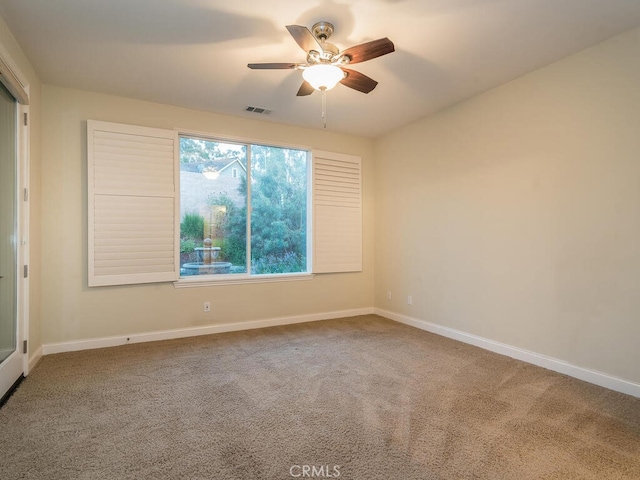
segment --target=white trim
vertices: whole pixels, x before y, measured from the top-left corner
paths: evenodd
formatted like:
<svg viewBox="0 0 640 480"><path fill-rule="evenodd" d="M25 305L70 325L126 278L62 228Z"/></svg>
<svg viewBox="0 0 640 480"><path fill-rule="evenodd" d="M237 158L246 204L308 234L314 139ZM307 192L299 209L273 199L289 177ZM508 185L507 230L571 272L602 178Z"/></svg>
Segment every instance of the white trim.
<svg viewBox="0 0 640 480"><path fill-rule="evenodd" d="M246 137L215 133L198 131L176 127L175 130L179 136L194 137L205 140L217 142L222 142L240 145L247 144L251 144L261 146L272 147L296 150L301 150L310 151L314 149L311 146L277 142L271 140L257 139L253 137Z"/></svg>
<svg viewBox="0 0 640 480"><path fill-rule="evenodd" d="M246 150L246 161L247 165L246 182L245 229L245 268L247 271L247 275L251 275L252 261L252 233L251 226L253 213L252 180L253 147L253 144L245 144Z"/></svg>
<svg viewBox="0 0 640 480"><path fill-rule="evenodd" d="M277 274L261 275L255 275L251 276L246 274L230 275L220 275L219 277L215 275L191 276L182 277L174 283L174 288L184 288L199 287L219 285L232 285L258 283L268 283L312 280L316 275L304 272L304 273Z"/></svg>
<svg viewBox="0 0 640 480"><path fill-rule="evenodd" d="M24 79L25 77L12 59L5 47L0 42L0 74L2 78L1 81L17 101L19 103L25 105L29 105L29 85Z"/></svg>
<svg viewBox="0 0 640 480"><path fill-rule="evenodd" d="M307 270L309 272L313 272L314 263L313 265L314 250L315 246L313 242L313 225L314 221L313 208L313 183L312 179L313 171L313 164L312 166L313 158L312 151L308 149L306 158L307 166L307 194L306 203L307 207L306 240L306 248Z"/></svg>
<svg viewBox="0 0 640 480"><path fill-rule="evenodd" d="M616 391L640 398L640 385L629 381L600 372L577 366L556 358L551 357L478 336L454 329L383 309L375 308L374 313L383 317L436 334L472 345L503 355L535 365Z"/></svg>
<svg viewBox="0 0 640 480"><path fill-rule="evenodd" d="M28 365L29 371L33 370L42 357L43 355L43 348L41 345L30 357L28 360Z"/></svg>
<svg viewBox="0 0 640 480"><path fill-rule="evenodd" d="M17 315L18 323L21 333L20 338L21 342L29 339L29 308L30 296L29 292L32 275L30 260L30 244L29 246L31 193L30 184L30 130L31 120L30 107L25 104L18 104L17 133L17 153L18 159L17 172L18 176L17 207L18 224L17 231L19 239L18 244L18 288ZM30 369L27 351L23 356L23 375L28 376ZM29 273L27 278L20 274L22 265L28 265ZM25 114L27 118L27 125L24 124ZM21 351L22 345L18 343L18 347ZM27 192L27 200L24 196L25 191Z"/></svg>
<svg viewBox="0 0 640 480"><path fill-rule="evenodd" d="M14 350L12 354L0 364L0 398L4 396L5 394L18 379L24 374L23 370L22 355L19 350Z"/></svg>
<svg viewBox="0 0 640 480"><path fill-rule="evenodd" d="M252 191L252 162L254 146L292 150L306 153L307 181L307 199L311 199L312 185L309 175L312 156L312 150L307 147L275 143L271 142L267 143L240 137L228 137L224 135L205 133L176 128L178 152L176 156L176 166L179 167L180 157L181 139L185 138L238 145L246 148L246 166L236 157L217 172L222 172L234 164L239 164L246 174L246 201L248 214L246 216L246 242L245 265L249 267L252 263L251 241L252 235L251 219ZM311 280L314 276L310 269L312 253L309 249L310 241L310 220L312 216L312 204L307 200L307 223L306 252L307 270L302 272L279 274L254 274L249 271L245 273L184 276L180 275L174 283L175 288L210 286L217 285L233 285L251 283L262 283L292 281ZM174 230L178 236L177 244L179 244L179 236L181 225L181 218L179 214L175 216ZM178 182L176 182L178 195L179 203L182 199L182 192ZM180 178L179 172L175 178Z"/></svg>
<svg viewBox="0 0 640 480"><path fill-rule="evenodd" d="M16 308L15 312L16 330L16 341L14 353L2 361L0 368L3 372L0 376L0 395L3 395L19 376L28 374L29 368L26 355L22 353L22 344L24 340L29 338L29 289L29 278L25 279L22 273L22 265L28 265L29 255L28 235L29 231L29 202L23 202L23 189L29 187L29 136L31 119L24 125L23 116L29 112L29 86L21 72L2 43L0 43L0 81L16 100L15 187L15 198L16 202L15 215L16 255Z"/></svg>
<svg viewBox="0 0 640 480"><path fill-rule="evenodd" d="M43 345L42 350L44 355L66 352L100 348L118 346L129 344L189 337L262 328L324 320L373 314L374 308L362 308L330 312L274 318L233 323L219 324L200 327L196 327L116 336L47 344Z"/></svg>

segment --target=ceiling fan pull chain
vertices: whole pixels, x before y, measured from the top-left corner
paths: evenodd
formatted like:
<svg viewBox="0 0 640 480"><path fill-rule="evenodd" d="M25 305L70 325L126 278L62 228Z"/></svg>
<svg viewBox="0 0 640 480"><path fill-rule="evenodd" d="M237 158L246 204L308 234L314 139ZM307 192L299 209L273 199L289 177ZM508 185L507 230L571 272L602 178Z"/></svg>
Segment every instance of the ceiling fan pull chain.
<svg viewBox="0 0 640 480"><path fill-rule="evenodd" d="M326 114L326 88L325 88L321 90L322 98L322 110L323 128L327 129L326 128L327 123Z"/></svg>

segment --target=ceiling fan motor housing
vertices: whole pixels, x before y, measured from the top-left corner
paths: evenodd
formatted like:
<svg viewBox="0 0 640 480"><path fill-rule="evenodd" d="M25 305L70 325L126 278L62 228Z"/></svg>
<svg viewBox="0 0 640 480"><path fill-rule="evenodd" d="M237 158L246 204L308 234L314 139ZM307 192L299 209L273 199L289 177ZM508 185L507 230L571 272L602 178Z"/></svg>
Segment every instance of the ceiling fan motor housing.
<svg viewBox="0 0 640 480"><path fill-rule="evenodd" d="M334 31L334 26L330 22L321 21L314 24L312 28L313 35L322 43L330 38Z"/></svg>
<svg viewBox="0 0 640 480"><path fill-rule="evenodd" d="M309 51L307 61L312 64L321 63L328 63L332 62L333 58L339 54L339 49L331 43L327 42L327 39L334 33L334 25L328 22L322 21L313 25L312 30L314 36L318 41L322 50L318 52L314 50Z"/></svg>

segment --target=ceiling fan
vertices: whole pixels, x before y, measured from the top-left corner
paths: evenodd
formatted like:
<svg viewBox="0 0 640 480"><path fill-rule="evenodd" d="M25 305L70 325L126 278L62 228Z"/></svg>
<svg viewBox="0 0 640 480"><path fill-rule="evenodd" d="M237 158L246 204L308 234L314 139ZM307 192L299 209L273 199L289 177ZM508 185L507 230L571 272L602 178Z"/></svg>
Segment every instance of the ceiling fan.
<svg viewBox="0 0 640 480"><path fill-rule="evenodd" d="M247 66L252 69L291 69L302 70L303 82L296 96L303 96L310 95L315 90L324 91L329 90L339 83L363 93L369 93L377 86L378 82L363 74L344 66L370 60L395 51L394 44L387 38L383 38L348 48L342 52L334 45L327 41L334 31L334 26L330 22L322 21L313 25L311 32L307 27L298 25L287 25L287 29L297 43L307 54L306 63L251 63Z"/></svg>

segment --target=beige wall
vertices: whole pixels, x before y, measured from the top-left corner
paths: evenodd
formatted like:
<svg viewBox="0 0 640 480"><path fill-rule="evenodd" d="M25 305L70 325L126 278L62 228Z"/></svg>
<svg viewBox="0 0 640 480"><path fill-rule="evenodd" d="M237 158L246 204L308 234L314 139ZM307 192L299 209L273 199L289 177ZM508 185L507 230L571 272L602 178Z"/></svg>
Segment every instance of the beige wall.
<svg viewBox="0 0 640 480"><path fill-rule="evenodd" d="M33 69L0 18L0 40L31 83L31 310L30 339L33 352L40 344L140 332L375 306L550 356L640 383L640 299L640 93L640 33L637 29L383 137L376 141L130 100L122 98L48 86L41 87ZM165 284L88 289L86 285L86 147L84 122L87 118L168 128L177 127L266 141L300 144L364 157L364 273L325 276L306 282L181 289ZM204 300L212 301L212 313L201 312ZM412 294L414 306L406 306L407 294ZM373 294L374 252L376 276Z"/></svg>
<svg viewBox="0 0 640 480"><path fill-rule="evenodd" d="M384 309L512 345L635 382L640 380L640 52L640 28L622 35L376 140L375 306ZM407 306L406 295L413 295L413 306ZM393 293L392 301L386 299L387 290Z"/></svg>
<svg viewBox="0 0 640 480"><path fill-rule="evenodd" d="M373 303L373 191L372 140L221 115L93 93L44 85L43 90L43 152L42 185L43 207L42 217L43 247L42 277L43 281L42 307L44 313L43 342L48 343L216 324L371 307ZM260 141L300 145L362 156L364 168L364 269L362 273L319 275L310 281L174 289L173 283L97 288L87 288L86 135L86 119L134 124L162 128L182 128L215 134L235 136ZM211 313L203 313L203 301L211 301Z"/></svg>
<svg viewBox="0 0 640 480"><path fill-rule="evenodd" d="M41 272L40 241L41 232L40 227L40 207L41 203L40 188L40 144L41 94L41 84L36 73L2 18L0 16L0 42L20 71L29 85L30 103L30 138L29 145L30 167L30 197L29 206L30 224L29 253L30 257L29 304L29 353L34 354L42 344L41 335L41 314L40 301L41 289L40 276Z"/></svg>

